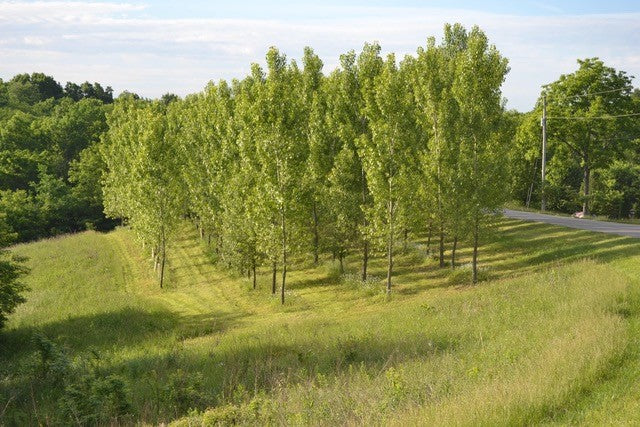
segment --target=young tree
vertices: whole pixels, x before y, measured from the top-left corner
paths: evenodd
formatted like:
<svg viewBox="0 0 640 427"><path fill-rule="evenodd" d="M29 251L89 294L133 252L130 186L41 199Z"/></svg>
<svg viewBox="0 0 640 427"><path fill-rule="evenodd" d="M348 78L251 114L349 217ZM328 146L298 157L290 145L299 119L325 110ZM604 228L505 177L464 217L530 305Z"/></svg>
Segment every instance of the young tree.
<svg viewBox="0 0 640 427"><path fill-rule="evenodd" d="M304 127L303 105L295 89L302 86L300 73L295 63L288 65L285 56L280 54L274 47L267 52L268 73L264 82L260 87L257 102L260 129L255 143L260 163L260 174L258 181L266 218L278 217L278 226L280 258L282 265L281 302L285 303L285 294L286 278L290 255L300 241L303 230L304 206L302 182L308 155L308 147L302 131Z"/></svg>
<svg viewBox="0 0 640 427"><path fill-rule="evenodd" d="M167 107L159 102L151 103L141 102L129 97L118 102L108 119L110 127L104 138L104 156L106 164L106 173L103 187L106 211L109 216L124 218L138 235L143 243L151 246L155 268L159 267L159 284L163 288L167 245L173 235L184 208L184 187L181 177L178 151L175 140L177 122L167 120Z"/></svg>
<svg viewBox="0 0 640 427"><path fill-rule="evenodd" d="M309 173L304 175L307 190L306 199L310 209L312 244L312 249L314 261L317 265L320 249L321 219L324 213L324 207L321 203L327 176L331 168L332 160L335 155L334 150L334 140L327 129L326 120L326 92L323 86L324 78L322 71L323 63L310 47L305 47L302 62L303 66L301 79L302 87L303 120L305 124L304 129L305 144L309 146L309 154L307 160L307 168Z"/></svg>
<svg viewBox="0 0 640 427"><path fill-rule="evenodd" d="M457 56L454 81L452 87L452 92L458 105L460 117L460 138L462 143L459 160L465 180L459 191L463 192L467 205L465 209L469 216L473 241L472 282L476 283L478 279L477 257L480 231L482 224L492 219L496 210L501 207L504 202L507 192L505 163L500 160L506 157L506 142L501 133L503 113L502 99L500 88L508 71L507 60L500 55L495 46L489 45L486 35L477 27L473 27L468 36L465 49Z"/></svg>
<svg viewBox="0 0 640 427"><path fill-rule="evenodd" d="M354 149L349 145L344 145L335 158L333 167L328 177L328 184L325 195L328 212L328 220L326 224L327 247L332 251L339 260L341 273L344 273L344 259L349 249L361 238L358 227L361 223L362 210L360 205L361 177L361 162Z"/></svg>
<svg viewBox="0 0 640 427"><path fill-rule="evenodd" d="M235 102L234 122L237 129L238 165L238 173L242 174L245 186L248 190L245 194L245 198L247 221L251 221L250 227L256 230L256 247L255 251L259 259L267 259L272 271L271 292L275 297L277 290L277 268L281 253L279 242L279 221L276 201L264 194L262 183L263 159L258 150L260 140L265 132L262 109L264 105L259 102L263 92L266 76L262 70L257 64L253 64L251 75L242 80L234 83Z"/></svg>
<svg viewBox="0 0 640 427"><path fill-rule="evenodd" d="M381 233L386 241L387 263L387 295L391 292L393 264L394 240L400 229L398 222L398 207L406 204L413 190L410 186L405 185L415 173L411 168L416 130L412 108L411 92L406 90L406 76L397 67L395 58L392 54L387 57L381 72L374 79L375 96L366 98L366 108L372 132L370 138L360 138L359 143L364 167L373 199L373 207L367 212L374 235Z"/></svg>
<svg viewBox="0 0 640 427"><path fill-rule="evenodd" d="M170 107L176 111L176 118L180 123L178 142L182 164L181 173L188 189L189 209L191 214L195 216L196 224L202 237L207 237L208 241L214 236L216 240L216 250L219 254L222 248L223 228L222 218L225 184L230 177L229 172L234 165L236 155L233 122L233 102L231 89L226 82L222 81L217 85L210 83L202 94L188 97L182 104L173 102Z"/></svg>
<svg viewBox="0 0 640 427"><path fill-rule="evenodd" d="M326 233L326 245L340 261L341 272L344 271L344 259L348 250L360 245L363 249L362 278L366 280L369 245L363 225L366 220L363 209L370 199L361 159L357 154L356 140L362 128L361 113L358 107L351 102L357 94L357 79L355 71L356 55L352 52L341 56L342 69L334 71L327 79L325 87L327 98L326 128L330 136L335 142L335 152L324 195L329 217ZM312 147L311 156L314 156Z"/></svg>
<svg viewBox="0 0 640 427"><path fill-rule="evenodd" d="M453 26L446 24L444 31L444 37L441 45L436 45L434 37L428 39L426 48L419 48L416 59L412 63L412 83L418 119L428 138L426 149L421 157L424 177L423 188L427 206L424 210L430 213L429 224L435 224L439 238L439 266L444 267L445 236L448 229L454 235L454 244L461 233L459 218L465 214L459 210L459 201L463 196L457 187L460 171L457 157L460 143L458 134L459 122L459 108L452 92L457 56L466 46L466 31L459 23Z"/></svg>
<svg viewBox="0 0 640 427"><path fill-rule="evenodd" d="M334 152L351 150L358 155L357 163L358 169L351 172L359 175L359 188L358 194L354 194L354 201L358 200L360 207L358 218L350 218L349 222L358 221L359 237L363 252L362 261L362 280L366 280L370 253L370 238L367 234L370 229L365 211L370 208L372 201L368 186L366 174L357 148L366 145L363 141L371 138L370 119L367 115L367 101L371 106L375 102L374 98L375 94L374 79L381 72L383 62L380 56L380 46L376 44L366 44L358 57L353 51L340 56L341 68L331 75L328 102L328 124L332 134L337 137L339 149ZM347 185L342 188L337 188L332 191L349 191L354 190ZM352 179L345 179L345 183L351 183ZM346 212L356 213L352 209ZM344 175L345 170L339 172Z"/></svg>

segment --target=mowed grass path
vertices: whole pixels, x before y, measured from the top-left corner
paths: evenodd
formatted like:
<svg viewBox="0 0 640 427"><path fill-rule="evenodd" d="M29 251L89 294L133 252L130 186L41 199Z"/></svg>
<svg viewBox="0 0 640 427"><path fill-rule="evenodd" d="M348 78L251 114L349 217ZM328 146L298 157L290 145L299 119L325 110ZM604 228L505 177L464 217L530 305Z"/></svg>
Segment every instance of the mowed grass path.
<svg viewBox="0 0 640 427"><path fill-rule="evenodd" d="M399 246L392 298L384 297L382 280L365 286L337 274L337 266L327 258L318 267L301 258L290 274L286 305L270 295L271 275L267 269L259 273L257 290L252 290L250 281L214 267L191 226L185 225L170 251L166 287L160 290L145 252L124 228L105 234L89 232L14 247L16 253L30 257L28 302L18 308L0 337L0 358L6 377L0 384L0 410L7 405L0 424L26 420L30 398L13 394L11 387L22 379L6 373L19 371L33 351L31 337L38 332L62 345L74 359L99 354L105 369L127 379L135 419L157 424L186 416L187 409L224 408L181 419L183 423L197 424L233 413L234 420L246 423L307 424L417 424L626 423L640 418L640 293L636 292L640 270L640 242L630 239L504 219L493 237L481 248L482 277L487 279L476 286L467 286L470 250L463 246L457 270L439 269L435 260L425 256L425 240L419 237L411 240L405 253ZM179 404L158 392L169 383L178 388L185 380L195 391L190 402ZM383 256L372 261L371 274L381 279L385 271ZM57 407L44 395L37 403L41 415ZM355 276L359 260L356 253L347 259L347 272Z"/></svg>

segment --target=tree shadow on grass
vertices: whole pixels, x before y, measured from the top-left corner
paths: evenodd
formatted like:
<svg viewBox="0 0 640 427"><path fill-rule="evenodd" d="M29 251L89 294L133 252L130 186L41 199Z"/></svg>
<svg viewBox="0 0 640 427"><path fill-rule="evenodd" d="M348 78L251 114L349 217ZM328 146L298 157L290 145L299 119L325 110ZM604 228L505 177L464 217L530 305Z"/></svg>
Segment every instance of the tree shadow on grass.
<svg viewBox="0 0 640 427"><path fill-rule="evenodd" d="M339 284L341 280L340 276L324 275L320 277L311 278L307 279L297 277L291 280L289 287L294 290L307 288L311 288L321 286L334 286ZM301 272L300 276L303 276L304 272Z"/></svg>
<svg viewBox="0 0 640 427"><path fill-rule="evenodd" d="M521 223L508 221L506 230L496 235L485 247L492 255L497 254L488 264L494 275L502 276L506 273L518 274L529 273L533 270L539 270L548 265L567 262L587 258L603 262L607 262L622 258L632 257L640 255L640 240L608 234L577 230L567 230L566 228L553 225L529 223Z"/></svg>
<svg viewBox="0 0 640 427"><path fill-rule="evenodd" d="M479 249L479 267L481 271L481 281L521 275L542 270L549 266L587 258L602 262L607 262L623 258L640 256L640 240L626 237L582 230L570 229L555 225L507 219L502 219L498 230L485 238ZM432 289L454 287L462 284L451 275L460 275L459 268L471 261L471 251L468 242L459 242L458 265L454 271L450 267L448 258L446 267L442 268L427 258L421 262L412 262L409 256L406 263L398 256L398 263L394 269L394 278L399 282L396 289L398 294L409 295Z"/></svg>
<svg viewBox="0 0 640 427"><path fill-rule="evenodd" d="M222 395L231 396L240 385L245 390L263 390L269 392L285 384L290 386L296 383L312 380L320 374L324 376L340 375L354 368L364 369L370 374L376 375L391 367L403 362L438 356L446 352L456 351L461 341L458 337L425 333L413 333L379 336L372 332L353 334L337 333L334 340L317 340L305 330L299 331L291 330L298 338L286 340L281 339L277 336L252 336L219 345L213 343L208 351L191 352L182 350L175 352L147 354L116 363L112 368L118 372L129 373L142 381L148 380L148 373L157 372L164 376L169 376L171 372L179 370L203 377L203 388L215 398Z"/></svg>
<svg viewBox="0 0 640 427"><path fill-rule="evenodd" d="M41 325L15 328L0 332L0 360L16 358L34 350L32 340L34 335L40 334L74 352L140 346L142 342L174 336L177 341L204 335L222 332L232 327L240 320L241 314L218 313L190 316L182 316L169 311L146 311L136 308L125 308L117 311L74 317Z"/></svg>

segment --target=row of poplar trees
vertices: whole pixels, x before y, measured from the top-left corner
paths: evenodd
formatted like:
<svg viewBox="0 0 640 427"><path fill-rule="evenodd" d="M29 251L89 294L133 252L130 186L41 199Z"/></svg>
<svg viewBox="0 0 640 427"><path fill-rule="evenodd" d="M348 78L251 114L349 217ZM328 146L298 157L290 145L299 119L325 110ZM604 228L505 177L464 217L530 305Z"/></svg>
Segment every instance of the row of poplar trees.
<svg viewBox="0 0 640 427"><path fill-rule="evenodd" d="M267 266L273 271L272 293L276 294L279 274L281 300L284 304L287 274L293 257L310 253L316 263L321 253L331 253L341 264L348 253L360 253L362 277L365 281L370 254L384 251L388 260L387 293L391 291L395 243L409 233L426 232L438 237L440 266L444 266L445 243L452 242L452 266L460 238L473 244L472 282L477 282L477 252L480 234L505 199L506 163L501 86L508 71L507 62L477 26L468 31L459 24L446 26L441 44L430 38L426 46L399 63L392 53L383 59L379 44L365 44L359 55L352 51L340 57L340 68L324 76L322 60L309 48L305 49L301 67L272 47L266 55L266 71L254 63L246 79L210 83L204 91L170 103L121 97L108 117L109 129L103 140L105 209L110 216L124 218L152 253L162 285L167 246L186 217L194 221L224 265L252 274L255 288L256 267Z"/></svg>

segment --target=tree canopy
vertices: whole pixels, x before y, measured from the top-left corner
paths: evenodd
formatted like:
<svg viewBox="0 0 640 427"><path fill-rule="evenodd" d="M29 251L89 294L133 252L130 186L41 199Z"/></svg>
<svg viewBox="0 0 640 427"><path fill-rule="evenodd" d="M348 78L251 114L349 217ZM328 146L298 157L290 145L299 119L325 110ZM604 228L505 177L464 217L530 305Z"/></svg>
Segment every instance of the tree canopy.
<svg viewBox="0 0 640 427"><path fill-rule="evenodd" d="M102 142L106 169L103 191L107 213L130 224L153 253L151 258L164 260L166 244L181 217L191 219L221 265L251 275L261 263L269 266L273 271L272 293L276 294L276 275L280 269L280 301L285 303L287 274L293 259L311 253L315 264L324 250L340 261L354 248L362 251L362 279L367 280L368 257L383 251L388 259L387 292L391 292L395 244L410 232L420 233L436 220L439 231L441 262L446 241L453 241L452 266L457 245L470 235L476 255L481 234L505 199L507 167L500 159L506 154L508 134L500 88L508 69L507 63L478 27L468 30L458 25L445 27L445 38L439 46L431 38L423 49L399 62L392 54L382 59L380 44L365 44L361 52L348 52L340 57L340 68L325 76L322 62L311 48L305 48L301 67L274 47L267 50L265 70L254 63L251 73L243 79L209 84L204 92L179 99L170 95L155 103L130 96L119 98L108 116L108 130ZM473 257L473 282L477 280L477 256Z"/></svg>

